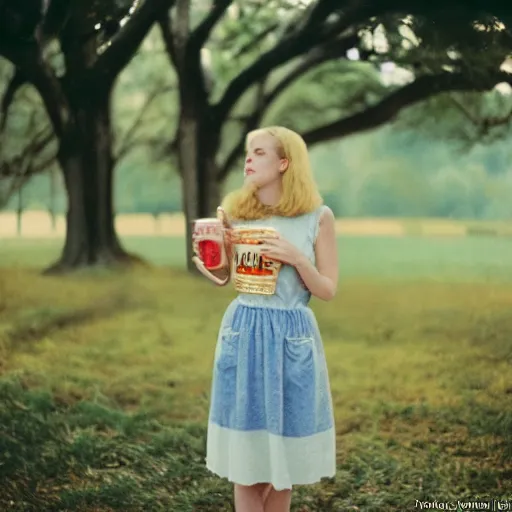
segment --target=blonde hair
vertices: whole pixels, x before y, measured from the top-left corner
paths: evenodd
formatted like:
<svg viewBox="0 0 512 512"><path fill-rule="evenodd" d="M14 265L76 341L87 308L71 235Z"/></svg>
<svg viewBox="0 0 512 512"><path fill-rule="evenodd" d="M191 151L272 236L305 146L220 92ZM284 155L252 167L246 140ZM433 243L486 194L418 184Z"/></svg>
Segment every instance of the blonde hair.
<svg viewBox="0 0 512 512"><path fill-rule="evenodd" d="M246 150L254 137L261 134L269 134L275 138L278 153L280 158L288 159L288 167L282 178L283 193L278 203L274 206L268 206L261 203L257 196L257 187L253 185L245 186L227 195L224 199L222 205L228 216L235 220L253 220L262 219L273 215L280 216L292 217L312 212L324 203L322 199L312 173L309 156L306 144L301 136L293 131L284 127L275 126L258 129L248 133L246 140Z"/></svg>

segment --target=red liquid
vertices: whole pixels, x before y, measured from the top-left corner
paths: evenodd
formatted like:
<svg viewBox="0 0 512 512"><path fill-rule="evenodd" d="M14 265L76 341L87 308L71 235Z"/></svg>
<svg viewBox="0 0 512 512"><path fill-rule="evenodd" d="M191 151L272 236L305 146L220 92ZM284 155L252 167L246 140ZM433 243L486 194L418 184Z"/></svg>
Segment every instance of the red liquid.
<svg viewBox="0 0 512 512"><path fill-rule="evenodd" d="M221 262L221 249L220 245L216 242L211 240L203 240L198 242L199 254L200 258L204 264L207 269L213 269L219 266Z"/></svg>

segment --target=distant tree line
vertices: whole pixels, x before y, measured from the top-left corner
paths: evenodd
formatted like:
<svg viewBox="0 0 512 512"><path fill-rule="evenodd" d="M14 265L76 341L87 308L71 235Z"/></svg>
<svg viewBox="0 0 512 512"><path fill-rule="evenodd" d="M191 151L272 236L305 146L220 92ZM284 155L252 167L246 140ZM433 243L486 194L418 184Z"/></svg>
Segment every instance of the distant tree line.
<svg viewBox="0 0 512 512"><path fill-rule="evenodd" d="M415 132L397 131L393 126L367 134L353 137L349 140L322 146L312 152L313 166L325 201L333 210L337 217L440 217L495 220L512 219L512 166L510 162L512 151L506 140L475 147L465 155L461 154L461 149L444 141L423 139ZM182 197L177 173L165 173L148 181L148 174L158 175L158 169L151 170L127 160L118 169L115 205L117 214L131 214L142 213L156 215L182 212ZM63 184L57 182L59 175L55 170L52 174L38 176L24 187L18 195L12 197L8 207L15 210L42 209L60 215L66 212L66 196ZM230 186L239 186L241 177L241 172Z"/></svg>

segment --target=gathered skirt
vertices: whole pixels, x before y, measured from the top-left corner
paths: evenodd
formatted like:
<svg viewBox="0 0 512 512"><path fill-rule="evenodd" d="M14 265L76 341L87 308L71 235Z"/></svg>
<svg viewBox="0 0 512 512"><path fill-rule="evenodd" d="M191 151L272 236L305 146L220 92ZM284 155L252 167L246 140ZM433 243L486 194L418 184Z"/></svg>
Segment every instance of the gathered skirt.
<svg viewBox="0 0 512 512"><path fill-rule="evenodd" d="M336 439L332 403L327 368L322 341L314 313L307 306L290 309L272 308L248 305L236 298L228 308L222 320L215 352L208 428L206 465L210 471L237 484L271 483L276 490L290 489L293 485L315 483L323 477L334 477L336 468Z"/></svg>

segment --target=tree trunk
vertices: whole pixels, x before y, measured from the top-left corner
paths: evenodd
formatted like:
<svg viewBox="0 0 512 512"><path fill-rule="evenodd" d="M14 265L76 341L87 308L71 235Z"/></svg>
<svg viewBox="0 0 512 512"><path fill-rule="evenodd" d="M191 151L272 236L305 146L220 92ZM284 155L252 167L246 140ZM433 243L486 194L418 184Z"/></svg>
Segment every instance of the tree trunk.
<svg viewBox="0 0 512 512"><path fill-rule="evenodd" d="M115 217L113 207L113 166L109 96L104 102L79 106L73 114L75 121L61 143L61 150L59 154L59 162L64 175L64 180L68 198L68 204L65 245L59 261L50 268L47 272L57 272L98 265L108 265L131 262L135 259L122 248L115 230Z"/></svg>
<svg viewBox="0 0 512 512"><path fill-rule="evenodd" d="M55 169L52 168L50 172L50 198L49 211L51 219L52 230L55 234L56 228L56 198L57 182L56 184L57 177Z"/></svg>
<svg viewBox="0 0 512 512"><path fill-rule="evenodd" d="M23 185L19 187L17 197L17 209L16 213L17 223L17 236L21 238L22 232L22 222L24 210L23 201L23 189L24 189Z"/></svg>
<svg viewBox="0 0 512 512"><path fill-rule="evenodd" d="M220 204L220 185L217 179L218 175L215 160L215 156L217 152L218 138L210 133L203 123L192 115L182 115L180 119L179 152L179 162L182 179L183 210L185 214L186 230L186 246L187 268L190 272L195 272L196 268L191 259L193 255L192 244L193 223L196 219L216 216L216 209Z"/></svg>

